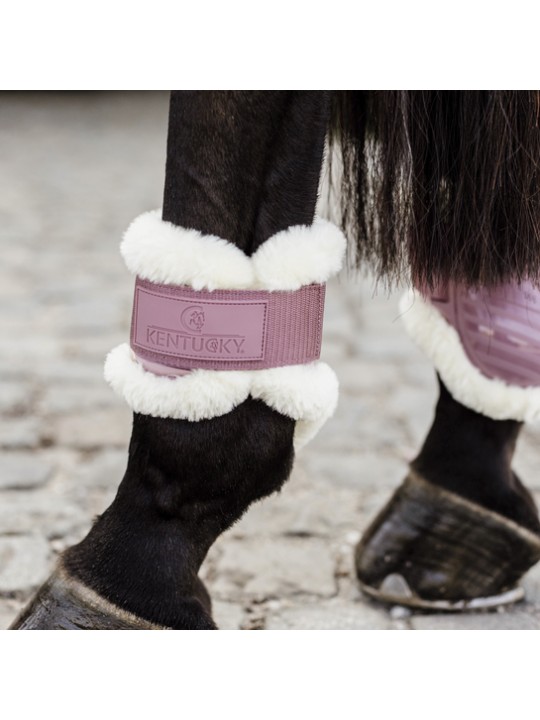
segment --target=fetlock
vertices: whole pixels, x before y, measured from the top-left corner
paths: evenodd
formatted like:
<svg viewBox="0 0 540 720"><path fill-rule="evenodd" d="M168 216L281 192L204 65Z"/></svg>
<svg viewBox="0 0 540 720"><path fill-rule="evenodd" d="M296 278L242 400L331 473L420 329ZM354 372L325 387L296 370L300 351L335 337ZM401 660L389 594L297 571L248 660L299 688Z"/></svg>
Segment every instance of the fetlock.
<svg viewBox="0 0 540 720"><path fill-rule="evenodd" d="M238 520L253 502L279 489L290 473L293 457L292 441L294 422L272 410L259 401L248 400L226 416L198 423L135 415L127 470L115 500L109 509L98 518L90 532L82 542L66 551L63 560L65 568L71 575L114 604L148 621L176 629L211 629L213 625L208 595L197 574L209 549L220 534Z"/></svg>
<svg viewBox="0 0 540 720"><path fill-rule="evenodd" d="M522 423L511 420L494 420L465 407L453 399L444 384L440 382L440 394L436 409L434 421L419 454L412 464L412 468L426 480L435 485L457 494L487 509L500 514L540 535L540 522L536 505L531 494L513 471L511 465Z"/></svg>

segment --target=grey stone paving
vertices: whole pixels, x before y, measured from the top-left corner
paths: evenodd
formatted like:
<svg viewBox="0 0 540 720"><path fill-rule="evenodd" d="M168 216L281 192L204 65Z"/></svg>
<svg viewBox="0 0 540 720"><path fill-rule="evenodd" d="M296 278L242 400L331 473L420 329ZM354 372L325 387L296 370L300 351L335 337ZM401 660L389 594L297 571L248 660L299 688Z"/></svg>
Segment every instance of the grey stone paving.
<svg viewBox="0 0 540 720"><path fill-rule="evenodd" d="M102 363L108 349L127 338L132 282L117 252L120 234L137 214L160 205L164 176L167 97L162 94L99 94L0 95L0 234L2 245L0 278L0 627L6 627L34 588L44 579L58 553L85 534L93 516L109 504L124 470L131 414L102 380ZM380 608L362 597L354 583L351 552L365 526L401 480L431 420L436 387L431 367L406 337L397 317L397 297L373 292L372 281L343 277L329 288L323 356L334 366L341 380L341 401L335 417L298 459L293 475L280 494L258 504L214 546L201 572L214 596L216 619L223 629L539 629L540 625L540 568L535 568L525 580L529 601L509 611L465 616L413 614L401 608ZM518 448L517 468L540 495L538 432L527 428Z"/></svg>

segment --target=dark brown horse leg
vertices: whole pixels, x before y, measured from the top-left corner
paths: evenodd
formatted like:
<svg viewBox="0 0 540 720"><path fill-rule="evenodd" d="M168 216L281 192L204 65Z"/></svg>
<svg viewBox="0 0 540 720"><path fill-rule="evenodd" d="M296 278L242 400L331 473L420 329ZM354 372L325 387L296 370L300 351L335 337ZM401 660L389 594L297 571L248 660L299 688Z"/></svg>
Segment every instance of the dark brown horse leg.
<svg viewBox="0 0 540 720"><path fill-rule="evenodd" d="M367 593L379 599L422 607L446 610L495 606L521 599L522 593L516 584L525 571L540 559L540 523L536 506L530 493L513 472L511 465L521 423L511 420L497 421L469 409L457 402L439 379L440 394L433 423L418 457L412 462L410 475L366 531L356 551L357 574Z"/></svg>
<svg viewBox="0 0 540 720"><path fill-rule="evenodd" d="M433 423L419 454L412 464L413 469L431 483L463 497L511 520L535 533L540 534L540 522L537 509L531 494L512 470L512 460L522 423L511 420L495 420L467 408L455 400L439 378L440 393Z"/></svg>
<svg viewBox="0 0 540 720"><path fill-rule="evenodd" d="M208 595L196 575L213 541L246 511L250 503L279 489L288 476L292 465L294 420L271 409L261 401L249 398L227 415L197 422L135 414L126 472L112 505L99 517L84 540L64 553L59 568L13 625L13 629L98 629L164 627L178 629L214 629ZM163 217L170 222L228 239L249 255L271 235L291 225L310 224L313 220L328 117L328 95L323 92L182 92L172 93Z"/></svg>

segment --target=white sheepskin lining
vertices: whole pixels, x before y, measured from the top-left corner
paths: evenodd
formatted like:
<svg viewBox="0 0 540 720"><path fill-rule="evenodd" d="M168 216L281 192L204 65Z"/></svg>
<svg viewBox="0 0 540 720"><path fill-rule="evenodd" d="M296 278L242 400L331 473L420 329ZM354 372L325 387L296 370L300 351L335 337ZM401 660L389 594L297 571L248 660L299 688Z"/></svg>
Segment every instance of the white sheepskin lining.
<svg viewBox="0 0 540 720"><path fill-rule="evenodd" d="M456 400L471 409L497 420L511 419L526 422L538 422L540 418L540 387L525 388L510 385L499 379L489 378L482 373L471 363L462 346L458 332L446 320L433 305L413 290L409 290L400 300L400 313L406 329L409 335L431 360L445 385Z"/></svg>
<svg viewBox="0 0 540 720"><path fill-rule="evenodd" d="M173 378L158 376L146 371L138 362L128 344L124 343L111 351L105 360L105 379L135 412L158 417L166 417L196 421L216 417L227 413L251 396L262 400L269 406L281 413L296 420L294 440L295 450L299 449L312 439L336 409L338 396L338 381L335 374L328 365L319 361L308 364L254 371L229 371L195 370L183 376Z"/></svg>
<svg viewBox="0 0 540 720"><path fill-rule="evenodd" d="M324 283L341 269L347 243L341 231L332 223L318 219L310 226L293 226L271 237L250 257L224 239L176 226L161 219L161 212L157 210L140 215L129 227L121 244L121 253L131 273L151 282L189 286L196 290L237 289L253 289L293 291L311 283ZM262 400L270 407L296 421L294 440L295 449L299 449L313 437L335 410L338 397L338 381L332 369L322 362L260 370L230 371L196 370L175 378L157 376L142 367L126 343L109 352L105 364L105 379L136 413L196 421L224 415L251 396Z"/></svg>
<svg viewBox="0 0 540 720"><path fill-rule="evenodd" d="M239 248L223 239L174 225L161 219L161 212L157 210L146 213L136 218L125 233L121 246L121 253L129 270L141 278L156 283L180 285L187 285L196 290L237 289L296 290L305 285L325 282L341 269L347 241L339 228L326 220L316 219L312 226L292 226L272 236L249 258Z"/></svg>

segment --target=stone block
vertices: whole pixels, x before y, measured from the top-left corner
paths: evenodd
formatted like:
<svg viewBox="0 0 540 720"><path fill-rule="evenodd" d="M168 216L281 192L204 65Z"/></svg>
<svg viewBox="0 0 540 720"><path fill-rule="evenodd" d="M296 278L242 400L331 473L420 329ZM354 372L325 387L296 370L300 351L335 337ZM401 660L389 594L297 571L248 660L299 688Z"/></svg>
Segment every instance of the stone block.
<svg viewBox="0 0 540 720"><path fill-rule="evenodd" d="M43 486L51 476L53 468L50 463L46 460L38 453L9 452L5 452L0 455L0 490L25 490Z"/></svg>
<svg viewBox="0 0 540 720"><path fill-rule="evenodd" d="M36 587L45 580L51 568L52 556L47 541L39 535L33 535L23 536L0 536L0 593L25 592Z"/></svg>

